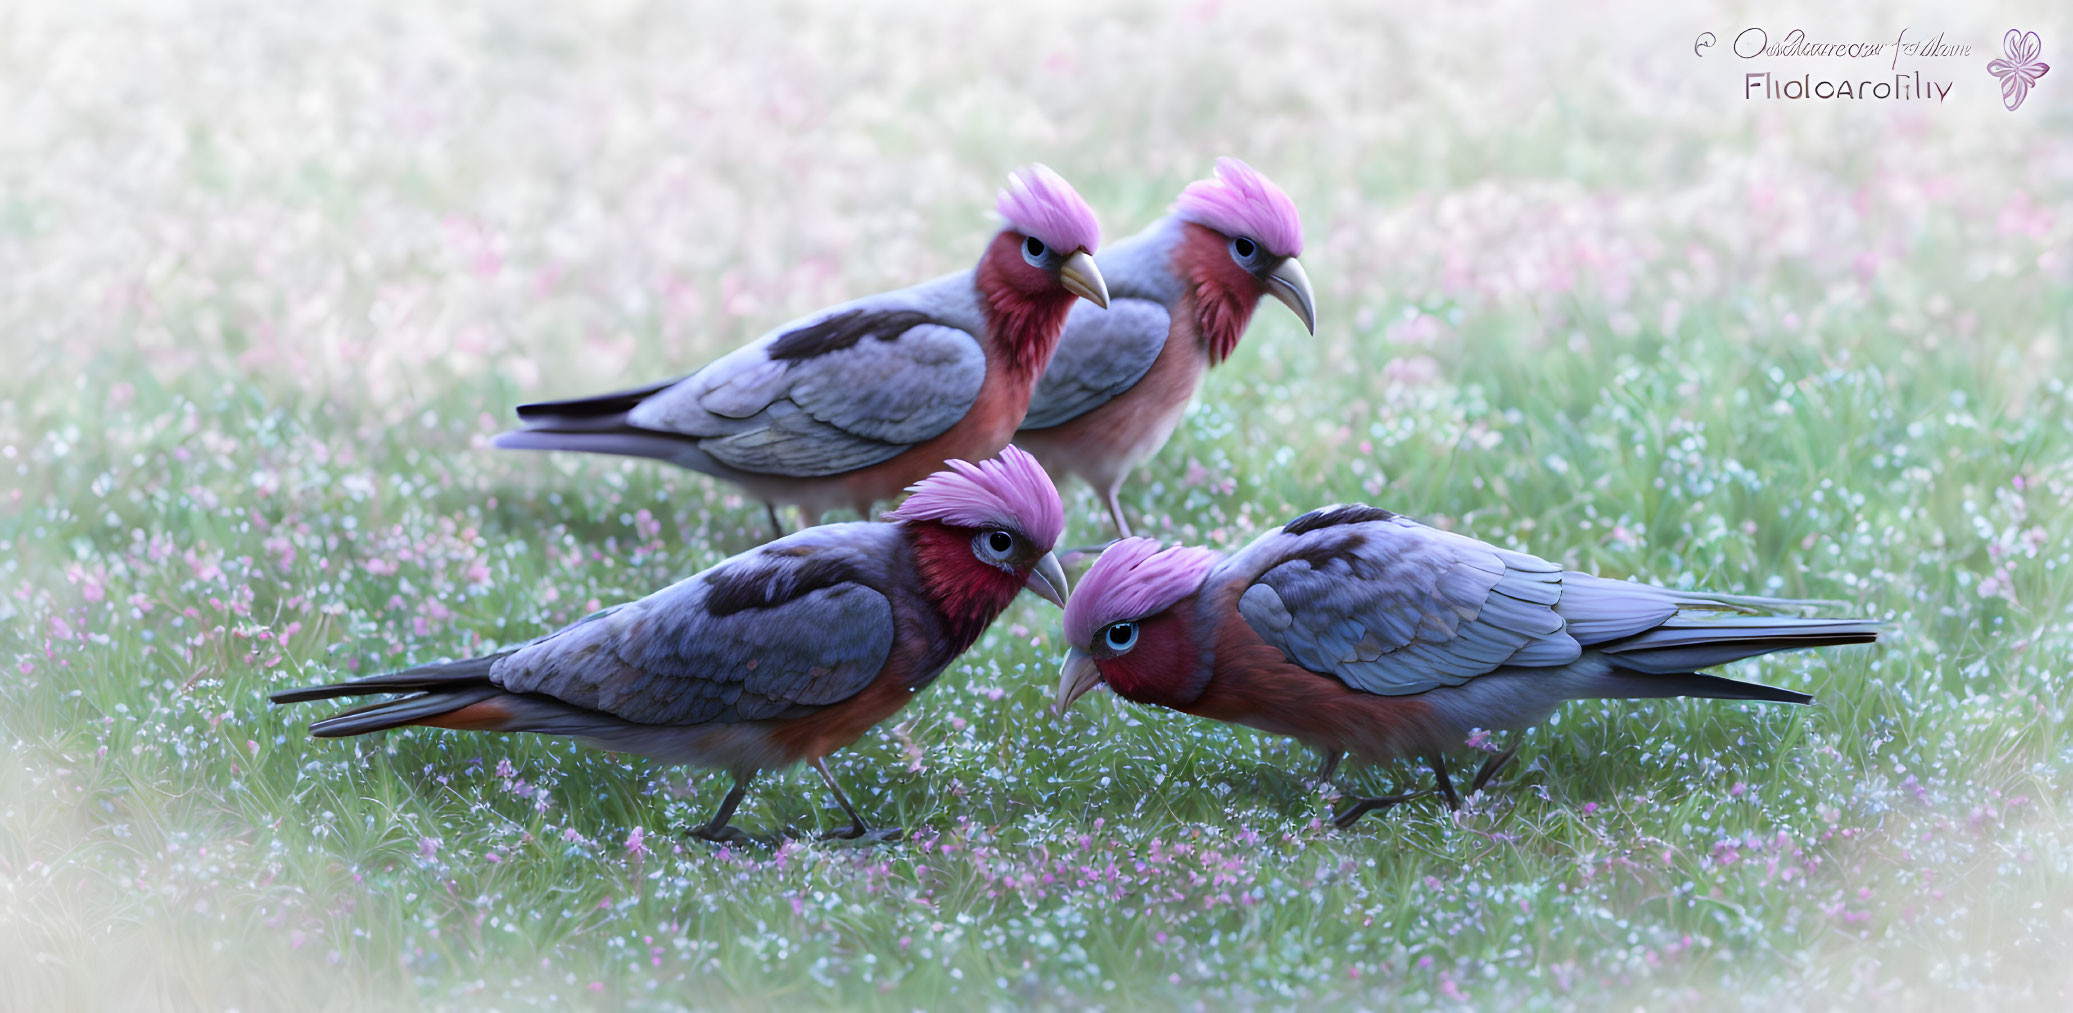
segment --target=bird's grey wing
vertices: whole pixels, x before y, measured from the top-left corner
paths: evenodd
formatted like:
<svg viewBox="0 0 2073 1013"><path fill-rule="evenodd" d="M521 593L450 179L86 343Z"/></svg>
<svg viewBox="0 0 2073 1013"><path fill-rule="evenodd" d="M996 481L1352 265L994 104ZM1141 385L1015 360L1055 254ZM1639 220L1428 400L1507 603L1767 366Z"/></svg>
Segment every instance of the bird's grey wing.
<svg viewBox="0 0 2073 1013"><path fill-rule="evenodd" d="M1054 355L1033 393L1022 429L1041 429L1061 425L1098 407L1134 387L1152 367L1170 334L1170 316L1165 306L1147 299L1116 298L1106 310L1084 301L1074 306Z"/></svg>
<svg viewBox="0 0 2073 1013"><path fill-rule="evenodd" d="M1241 616L1267 641L1304 668L1335 676L1356 689L1381 695L1406 695L1458 684L1503 666L1554 666L1576 660L1582 650L1554 609L1562 594L1563 570L1548 561L1428 527L1374 508L1344 507L1305 515L1243 552L1254 574L1237 601Z"/></svg>
<svg viewBox="0 0 2073 1013"><path fill-rule="evenodd" d="M633 408L627 419L640 428L696 437L700 449L722 463L742 471L802 477L836 474L879 463L948 430L966 415L977 398L985 373L985 354L975 334L940 322L923 309L865 302L813 317L729 355Z"/></svg>
<svg viewBox="0 0 2073 1013"><path fill-rule="evenodd" d="M888 597L870 585L867 566L813 529L751 551L643 599L594 616L516 650L493 666L492 681L512 692L540 694L639 724L679 725L757 720L792 716L844 700L863 689L884 668L896 635Z"/></svg>

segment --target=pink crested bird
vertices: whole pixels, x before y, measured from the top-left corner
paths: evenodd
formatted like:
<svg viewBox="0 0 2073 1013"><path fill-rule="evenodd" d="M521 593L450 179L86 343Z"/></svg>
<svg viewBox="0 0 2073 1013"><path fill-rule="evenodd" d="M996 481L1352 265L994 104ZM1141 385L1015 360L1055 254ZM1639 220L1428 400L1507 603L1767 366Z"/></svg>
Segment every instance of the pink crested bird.
<svg viewBox="0 0 2073 1013"><path fill-rule="evenodd" d="M1092 209L1060 175L1039 164L1013 173L996 203L1005 224L974 269L853 301L789 323L679 380L593 397L522 405L518 410L524 428L497 436L496 447L616 454L660 459L732 482L764 503L777 534L783 534L776 507L794 504L811 523L828 510L852 507L860 516L951 459L981 459L1009 444L1076 299L1107 305L1108 291L1093 257L1100 234Z"/></svg>
<svg viewBox="0 0 2073 1013"><path fill-rule="evenodd" d="M1880 627L1870 620L1774 615L1820 603L1674 590L1567 571L1540 558L1425 526L1378 508L1355 505L1313 510L1228 556L1203 548L1161 547L1150 539L1128 539L1109 548L1085 575L1063 618L1068 647L1055 702L1060 713L1099 683L1127 699L1296 738L1322 754L1317 780L1327 782L1348 753L1365 762L1423 755L1433 767L1437 793L1459 808L1443 756L1462 747L1476 730L1517 731L1541 722L1566 700L1695 697L1804 704L1807 694L1700 674L1701 669L1782 650L1873 642ZM1363 815L1430 792L1354 799L1334 820L1345 828ZM1471 790L1480 790L1515 754L1516 740L1476 773Z"/></svg>
<svg viewBox="0 0 2073 1013"><path fill-rule="evenodd" d="M1132 534L1118 496L1127 477L1166 444L1208 369L1233 353L1262 295L1286 303L1314 334L1316 300L1298 257L1303 247L1302 226L1294 204L1280 188L1241 161L1223 157L1215 166L1215 178L1187 186L1170 214L1098 257L1112 296L1107 307L1074 306L1058 348L1032 398L1015 442L1034 453L1054 476L1077 474L1102 496L1121 537Z"/></svg>
<svg viewBox="0 0 2073 1013"><path fill-rule="evenodd" d="M805 761L820 776L852 824L832 837L891 836L871 829L845 797L823 759L901 709L971 645L1023 588L1063 606L1067 582L1052 549L1063 529L1063 510L1055 488L1033 457L1011 447L977 466L959 460L920 481L885 523L855 522L813 528L780 538L639 600L603 610L560 630L495 654L272 695L277 704L384 693L395 697L341 712L311 725L316 737L352 736L406 726L572 736L604 749L730 771L735 783L711 820L691 833L714 842L749 839L729 821L757 772Z"/></svg>

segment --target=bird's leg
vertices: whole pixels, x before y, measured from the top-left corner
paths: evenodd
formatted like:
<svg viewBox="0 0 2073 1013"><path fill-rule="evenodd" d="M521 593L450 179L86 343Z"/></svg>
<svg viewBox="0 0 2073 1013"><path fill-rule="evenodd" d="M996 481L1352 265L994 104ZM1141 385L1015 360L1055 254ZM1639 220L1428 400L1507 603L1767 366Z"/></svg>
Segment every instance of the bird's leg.
<svg viewBox="0 0 2073 1013"><path fill-rule="evenodd" d="M1118 532L1119 538L1126 539L1132 537L1131 529L1119 500L1120 489L1127 475L1116 479L1106 491L1104 495L1105 501Z"/></svg>
<svg viewBox="0 0 2073 1013"><path fill-rule="evenodd" d="M732 787L709 822L688 831L689 836L715 843L728 844L742 844L753 843L755 839L743 830L730 825L731 818L744 797L749 778L737 777Z"/></svg>
<svg viewBox="0 0 2073 1013"><path fill-rule="evenodd" d="M765 502L766 511L773 530L774 537L782 538L786 533L775 503Z"/></svg>
<svg viewBox="0 0 2073 1013"><path fill-rule="evenodd" d="M1430 759L1436 780L1437 790L1446 801L1450 809L1458 811L1461 807L1460 798L1450 780L1443 755L1435 752Z"/></svg>
<svg viewBox="0 0 2073 1013"><path fill-rule="evenodd" d="M898 840L903 832L897 827L872 829L850 803L826 766L824 758L816 757L810 761L810 765L820 776L838 804L851 820L851 827L823 835L825 839L884 841Z"/></svg>
<svg viewBox="0 0 2073 1013"><path fill-rule="evenodd" d="M1325 784L1330 782L1345 754L1342 750L1328 750L1321 753L1319 766L1312 780L1318 784Z"/></svg>
<svg viewBox="0 0 2073 1013"><path fill-rule="evenodd" d="M1058 550L1057 553L1063 566L1076 566L1087 557L1097 557L1115 544L1117 540L1112 540L1101 544Z"/></svg>
<svg viewBox="0 0 2073 1013"><path fill-rule="evenodd" d="M1520 746L1516 739L1512 744L1501 752L1490 757L1477 772L1472 782L1471 793L1481 791L1489 784L1492 778L1511 762Z"/></svg>

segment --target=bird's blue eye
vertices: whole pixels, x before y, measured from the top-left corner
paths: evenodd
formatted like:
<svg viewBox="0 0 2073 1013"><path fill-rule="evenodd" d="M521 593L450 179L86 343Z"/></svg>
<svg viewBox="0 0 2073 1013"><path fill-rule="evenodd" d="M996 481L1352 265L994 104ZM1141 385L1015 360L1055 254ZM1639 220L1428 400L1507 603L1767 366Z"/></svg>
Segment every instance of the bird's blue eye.
<svg viewBox="0 0 2073 1013"><path fill-rule="evenodd" d="M1035 237L1027 237L1024 244L1025 255L1032 259L1042 258L1046 252L1046 247L1044 243Z"/></svg>
<svg viewBox="0 0 2073 1013"><path fill-rule="evenodd" d="M978 534L973 541L974 552L984 559L998 563L1007 561L1015 553L1016 541L1013 535L1005 531L991 530Z"/></svg>
<svg viewBox="0 0 2073 1013"><path fill-rule="evenodd" d="M1257 252L1257 244L1249 238L1241 236L1233 241L1233 250L1239 259L1248 260L1254 257Z"/></svg>
<svg viewBox="0 0 2073 1013"><path fill-rule="evenodd" d="M1138 639L1138 628L1134 622L1116 623L1106 629L1105 638L1108 647L1119 654L1133 648Z"/></svg>

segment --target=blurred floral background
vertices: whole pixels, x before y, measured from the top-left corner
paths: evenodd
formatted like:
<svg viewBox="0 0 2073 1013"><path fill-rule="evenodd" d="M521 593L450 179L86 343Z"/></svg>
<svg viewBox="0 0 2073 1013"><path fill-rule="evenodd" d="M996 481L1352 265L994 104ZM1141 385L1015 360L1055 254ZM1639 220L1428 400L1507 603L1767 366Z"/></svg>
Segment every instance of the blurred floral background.
<svg viewBox="0 0 2073 1013"><path fill-rule="evenodd" d="M65 3L17 0L0 23L0 748L0 1006L480 1005L1605 1005L2062 1005L2073 911L2068 649L2073 646L2073 419L2067 386L2073 294L2073 17L2057 4L1844 6L1815 13L1744 4L1184 5ZM722 782L551 743L420 732L321 744L262 701L269 688L486 649L670 582L755 543L762 515L723 486L646 464L488 451L514 403L676 375L808 309L968 266L991 230L992 193L1010 167L1043 160L1076 182L1114 238L1136 231L1223 153L1247 158L1302 208L1322 321L1316 337L1266 311L1127 503L1154 535L1227 547L1320 502L1361 499L1610 575L1842 599L1895 627L1880 647L1752 662L1742 675L1818 694L1806 712L1684 702L1576 706L1527 741L1527 784L1462 814L1408 810L1335 834L1291 744L1171 715L1087 706L1059 724L1044 709L1056 613L1021 604L919 704L842 756L840 775L915 832L895 848L717 851L680 837ZM1900 62L1954 86L1944 102L1749 100L1746 71L1890 79L1893 69L1821 58L1735 59L1727 43L1749 25L1833 42L1945 36L1974 54ZM2039 32L2051 70L2013 113L1985 68L2010 26ZM745 818L809 831L825 819L808 775L774 778ZM1106 529L1090 495L1076 491L1068 539Z"/></svg>

